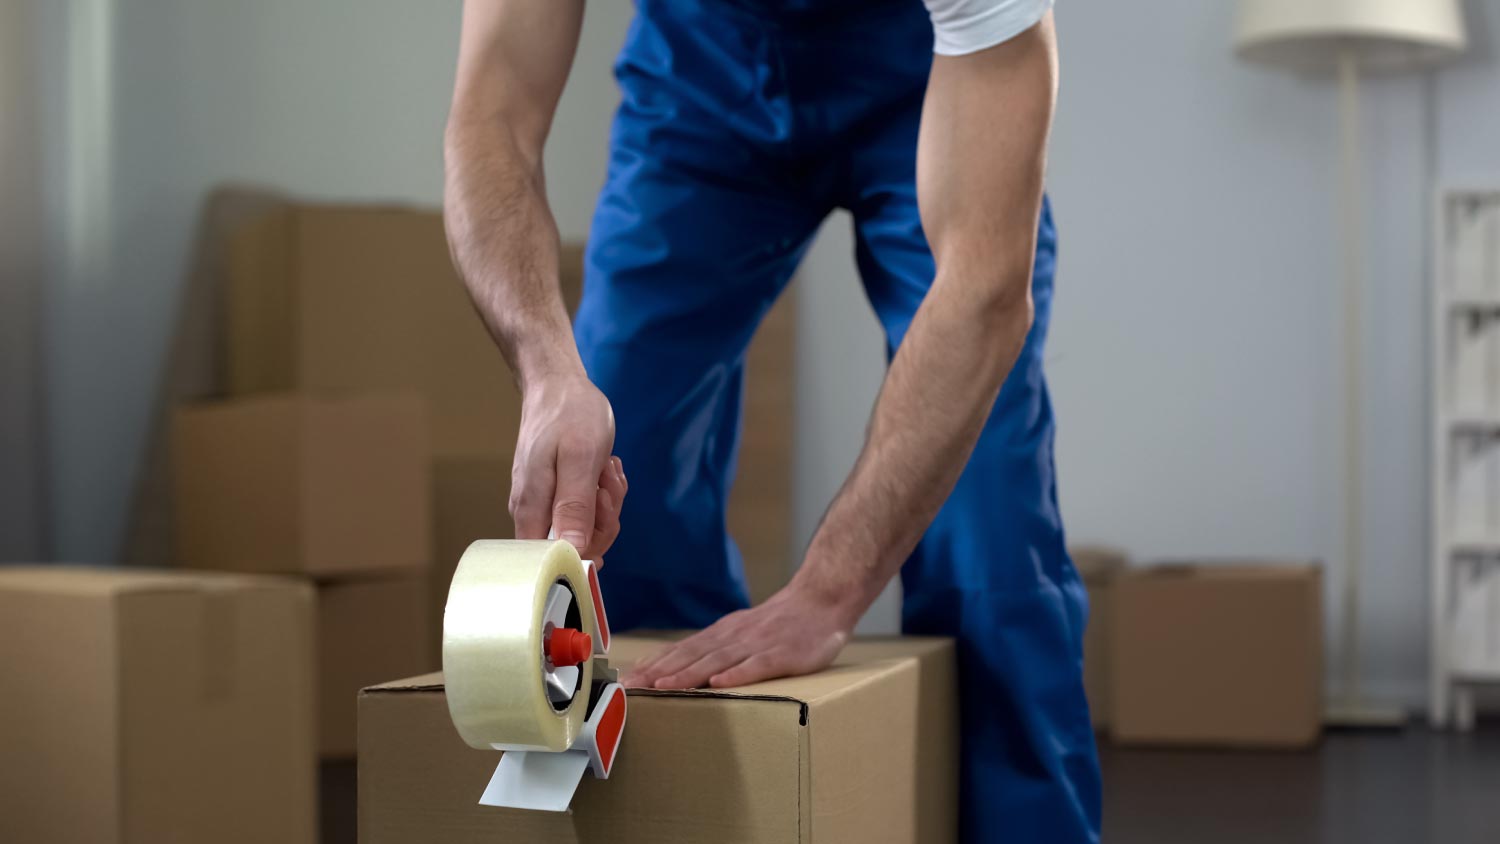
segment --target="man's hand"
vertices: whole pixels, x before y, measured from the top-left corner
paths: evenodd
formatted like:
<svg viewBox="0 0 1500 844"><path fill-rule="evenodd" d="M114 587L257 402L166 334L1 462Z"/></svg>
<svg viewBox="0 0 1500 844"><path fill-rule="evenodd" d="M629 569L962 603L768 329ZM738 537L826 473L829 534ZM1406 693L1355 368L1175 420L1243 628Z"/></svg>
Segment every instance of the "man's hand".
<svg viewBox="0 0 1500 844"><path fill-rule="evenodd" d="M669 646L629 670L622 681L626 686L659 688L732 687L784 676L808 674L829 666L843 648L867 602L846 597L827 598L797 579L757 607L731 613L703 631Z"/></svg>
<svg viewBox="0 0 1500 844"><path fill-rule="evenodd" d="M614 419L608 399L585 377L577 375L564 378L532 382L525 394L519 440L513 470L510 509L519 539L544 539L551 533L575 546L584 558L599 561L620 532L619 511L628 488L620 459L610 455L614 438Z"/></svg>

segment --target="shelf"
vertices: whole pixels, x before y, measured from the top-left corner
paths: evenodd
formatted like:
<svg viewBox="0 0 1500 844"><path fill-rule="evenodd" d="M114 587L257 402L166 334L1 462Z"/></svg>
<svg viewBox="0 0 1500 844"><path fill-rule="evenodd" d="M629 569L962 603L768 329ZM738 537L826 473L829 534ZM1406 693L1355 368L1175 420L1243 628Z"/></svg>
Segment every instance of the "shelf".
<svg viewBox="0 0 1500 844"><path fill-rule="evenodd" d="M1485 578L1483 589L1490 589L1500 565L1500 500L1494 499L1500 444L1500 391L1495 380L1500 359L1500 282L1491 263L1500 245L1500 186L1490 185L1465 190L1446 188L1436 196L1430 272L1430 338L1432 449L1431 556L1428 589L1431 658L1434 672L1429 708L1434 725L1452 723L1464 730L1473 725L1475 686L1500 683L1500 656L1490 639L1500 631L1500 610L1486 593L1482 607L1456 588ZM1449 651L1461 609L1454 597L1469 599L1462 608L1465 636L1484 634L1486 648Z"/></svg>

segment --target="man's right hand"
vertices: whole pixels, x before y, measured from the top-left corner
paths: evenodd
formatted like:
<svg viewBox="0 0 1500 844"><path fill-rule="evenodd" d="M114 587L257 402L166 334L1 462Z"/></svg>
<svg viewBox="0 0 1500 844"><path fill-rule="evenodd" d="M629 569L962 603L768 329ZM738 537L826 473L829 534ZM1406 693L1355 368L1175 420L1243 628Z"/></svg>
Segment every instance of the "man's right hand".
<svg viewBox="0 0 1500 844"><path fill-rule="evenodd" d="M619 533L619 511L628 488L620 459L611 455L615 433L613 412L607 398L583 375L571 375L528 385L523 401L522 420L513 470L510 508L518 539L544 539L551 532L574 545L585 559L600 561Z"/></svg>

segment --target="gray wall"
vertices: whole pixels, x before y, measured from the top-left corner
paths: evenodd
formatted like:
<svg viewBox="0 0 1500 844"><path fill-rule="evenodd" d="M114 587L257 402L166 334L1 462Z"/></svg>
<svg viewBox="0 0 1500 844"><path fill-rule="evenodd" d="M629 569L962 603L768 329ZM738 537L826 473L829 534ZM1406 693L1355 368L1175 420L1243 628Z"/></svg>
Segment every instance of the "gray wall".
<svg viewBox="0 0 1500 844"><path fill-rule="evenodd" d="M45 240L47 207L44 176L48 131L53 122L46 106L53 84L46 81L58 68L54 52L63 26L54 11L37 0L0 4L0 561L45 558L45 519L43 475L41 346L42 292L48 259Z"/></svg>
<svg viewBox="0 0 1500 844"><path fill-rule="evenodd" d="M1157 0L1148 4L1060 3L1063 85L1050 174L1062 238L1058 297L1049 364L1061 426L1059 450L1063 505L1072 538L1119 543L1139 557L1245 555L1339 559L1340 406L1333 217L1335 122L1332 84L1239 64L1229 51L1231 4ZM209 186L243 180L320 197L438 201L441 129L452 71L458 4L413 4L402 0L207 4L181 0L76 0L69 97L100 107L80 110L62 181L69 263L48 291L47 388L55 545L63 557L107 559L118 541L200 202ZM1367 653L1376 690L1416 701L1425 662L1427 437L1424 259L1428 177L1500 177L1500 72L1484 48L1477 59L1433 77L1373 81L1367 89L1369 252L1366 538L1370 587ZM878 333L853 277L846 218L834 217L800 273L802 336L795 507L804 539L851 462L883 367ZM594 3L549 152L549 188L565 236L582 237L602 175L609 111L617 101L607 69L628 17L627 3ZM1500 24L1500 0L1482 0L1473 23L1482 40ZM892 625L895 605L887 600L867 623L878 630Z"/></svg>

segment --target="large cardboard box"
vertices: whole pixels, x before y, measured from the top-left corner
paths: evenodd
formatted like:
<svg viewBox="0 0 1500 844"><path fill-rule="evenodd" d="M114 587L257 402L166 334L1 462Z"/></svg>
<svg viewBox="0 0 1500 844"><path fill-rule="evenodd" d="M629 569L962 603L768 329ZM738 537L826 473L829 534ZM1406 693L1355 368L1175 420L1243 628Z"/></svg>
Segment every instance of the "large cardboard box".
<svg viewBox="0 0 1500 844"><path fill-rule="evenodd" d="M31 567L0 568L0 802L0 841L57 844L261 844L269 841L312 844L316 832L311 587L293 581L219 574Z"/></svg>
<svg viewBox="0 0 1500 844"><path fill-rule="evenodd" d="M1321 568L1311 564L1245 564L1172 564L1130 570L1115 580L1110 732L1117 742L1182 745L1300 747L1314 743L1320 734L1323 705L1323 638Z"/></svg>
<svg viewBox="0 0 1500 844"><path fill-rule="evenodd" d="M424 567L432 554L426 422L423 403L415 396L374 396L338 399L273 396L188 406L177 411L173 437L173 469L177 514L175 525L179 565L198 569L300 573L326 577Z"/></svg>
<svg viewBox="0 0 1500 844"><path fill-rule="evenodd" d="M1070 549L1070 554L1087 590L1090 611L1084 639L1084 683L1093 725L1099 731L1108 727L1110 677L1112 666L1110 647L1114 580L1127 564L1128 557L1118 549L1102 546L1078 546Z"/></svg>
<svg viewBox="0 0 1500 844"><path fill-rule="evenodd" d="M320 583L317 593L318 623L318 674L319 748L324 759L353 758L356 751L357 698L361 689L394 676L408 676L440 668L440 661L428 646L428 582L425 571L390 579Z"/></svg>
<svg viewBox="0 0 1500 844"><path fill-rule="evenodd" d="M619 844L673 844L677 842L945 842L956 837L958 740L953 646L941 639L895 639L851 643L834 667L815 675L757 684L732 690L632 691L626 729L610 780L584 779L568 813L538 813L478 806L477 802L500 754L470 748L458 737L449 718L440 674L365 689L360 698L359 807L363 844L475 844L502 841L574 842L607 840ZM613 663L626 666L660 644L619 636L613 645Z"/></svg>
<svg viewBox="0 0 1500 844"><path fill-rule="evenodd" d="M453 268L439 212L395 207L288 204L244 227L231 241L229 259L228 378L231 394L292 391L322 393L417 392L430 403L432 451L441 456L491 454L513 449L519 420L519 401L508 370ZM565 302L576 302L580 287L578 247L569 247L561 262Z"/></svg>

